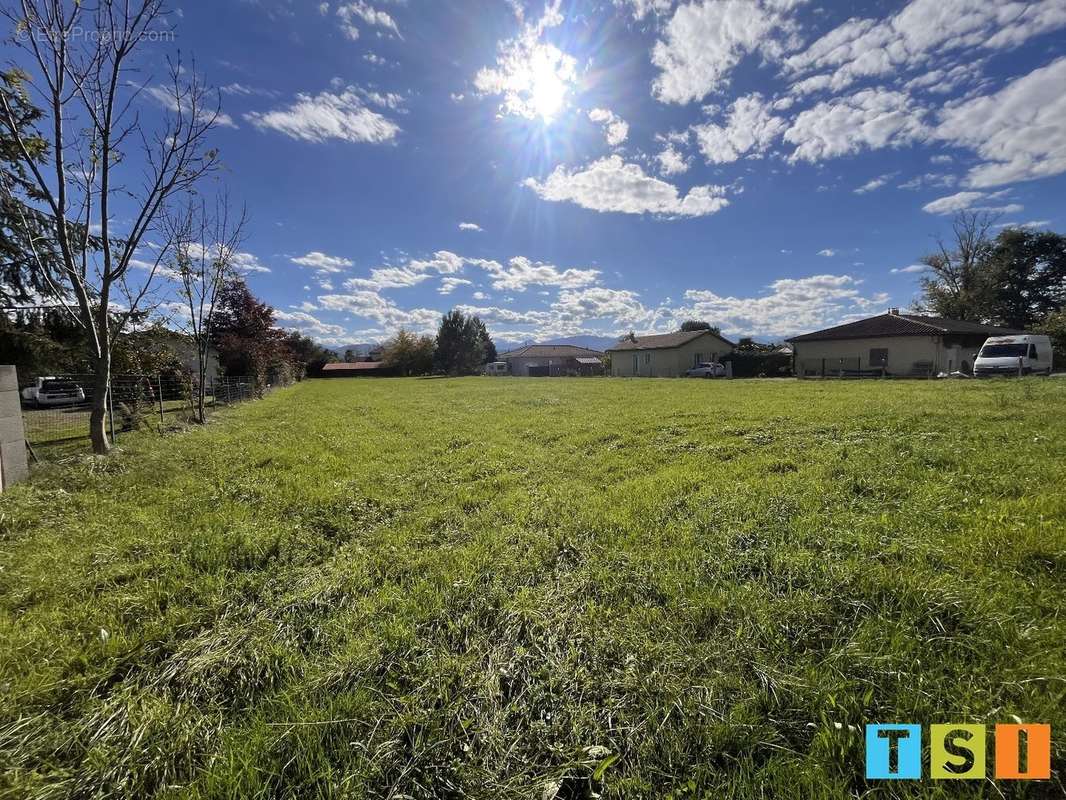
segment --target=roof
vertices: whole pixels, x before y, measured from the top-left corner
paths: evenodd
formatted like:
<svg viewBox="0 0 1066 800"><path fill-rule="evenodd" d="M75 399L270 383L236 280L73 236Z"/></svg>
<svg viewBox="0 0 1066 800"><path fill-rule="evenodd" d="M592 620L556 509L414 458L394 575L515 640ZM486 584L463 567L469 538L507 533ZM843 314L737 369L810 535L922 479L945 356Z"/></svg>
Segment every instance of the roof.
<svg viewBox="0 0 1066 800"><path fill-rule="evenodd" d="M704 335L709 334L731 346L736 345L713 331L704 329L695 331L683 331L666 334L639 336L635 341L627 339L623 340L609 348L607 352L622 351L660 349L668 349L682 346Z"/></svg>
<svg viewBox="0 0 1066 800"><path fill-rule="evenodd" d="M383 367L382 362L335 362L326 364L321 368L325 372L335 372L362 371L379 369Z"/></svg>
<svg viewBox="0 0 1066 800"><path fill-rule="evenodd" d="M790 338L788 342L835 340L895 336L932 336L952 334L967 334L988 336L1017 334L1025 332L984 324L922 315L886 313L880 315Z"/></svg>
<svg viewBox="0 0 1066 800"><path fill-rule="evenodd" d="M602 352L573 345L550 345L530 344L505 353L499 354L498 358L503 360L513 358L523 357L536 358L567 357L580 358L578 357L594 358L598 361L603 354Z"/></svg>

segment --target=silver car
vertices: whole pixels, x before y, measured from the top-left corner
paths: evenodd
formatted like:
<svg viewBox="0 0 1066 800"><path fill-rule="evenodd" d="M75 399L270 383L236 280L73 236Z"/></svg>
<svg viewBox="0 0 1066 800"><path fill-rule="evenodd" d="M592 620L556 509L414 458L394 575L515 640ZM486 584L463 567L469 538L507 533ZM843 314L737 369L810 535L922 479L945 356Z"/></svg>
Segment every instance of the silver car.
<svg viewBox="0 0 1066 800"><path fill-rule="evenodd" d="M702 362L695 367L690 369L685 372L686 377L712 378L719 377L724 377L726 372L723 364L716 362Z"/></svg>

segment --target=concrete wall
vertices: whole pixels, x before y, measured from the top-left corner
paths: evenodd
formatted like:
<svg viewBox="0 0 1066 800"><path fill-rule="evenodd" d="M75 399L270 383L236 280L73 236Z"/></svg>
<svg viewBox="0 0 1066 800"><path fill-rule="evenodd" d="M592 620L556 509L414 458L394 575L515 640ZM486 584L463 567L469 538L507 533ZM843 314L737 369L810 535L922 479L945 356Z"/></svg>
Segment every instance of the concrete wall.
<svg viewBox="0 0 1066 800"><path fill-rule="evenodd" d="M687 370L696 365L697 361L719 361L734 349L727 343L712 334L707 334L678 347L666 349L611 351L611 375L618 377L680 377Z"/></svg>
<svg viewBox="0 0 1066 800"><path fill-rule="evenodd" d="M0 366L0 491L9 486L27 477L29 472L21 408L16 371L14 366Z"/></svg>
<svg viewBox="0 0 1066 800"><path fill-rule="evenodd" d="M915 362L932 362L934 372L948 372L958 370L965 362L971 370L978 347L945 347L941 336L907 336L903 337L873 337L861 339L794 343L797 374L801 376L815 372L820 374L821 359L825 359L826 372L831 374L840 369L842 365L850 369L878 369L882 364L871 362L871 349L880 348L888 350L887 371L889 375L913 375Z"/></svg>

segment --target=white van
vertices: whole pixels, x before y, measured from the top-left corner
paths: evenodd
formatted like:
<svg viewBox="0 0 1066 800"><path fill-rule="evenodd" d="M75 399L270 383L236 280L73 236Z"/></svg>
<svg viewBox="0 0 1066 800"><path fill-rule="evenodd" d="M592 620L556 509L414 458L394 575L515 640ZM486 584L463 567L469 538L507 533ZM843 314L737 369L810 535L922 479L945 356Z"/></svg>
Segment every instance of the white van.
<svg viewBox="0 0 1066 800"><path fill-rule="evenodd" d="M995 375L1041 374L1050 375L1052 367L1052 349L1049 337L1045 335L1024 334L1026 335L997 336L988 338L975 359L973 371L975 377L983 377Z"/></svg>
<svg viewBox="0 0 1066 800"><path fill-rule="evenodd" d="M484 368L484 374L488 376L503 376L508 374L509 370L508 362L502 361L501 361L487 363Z"/></svg>

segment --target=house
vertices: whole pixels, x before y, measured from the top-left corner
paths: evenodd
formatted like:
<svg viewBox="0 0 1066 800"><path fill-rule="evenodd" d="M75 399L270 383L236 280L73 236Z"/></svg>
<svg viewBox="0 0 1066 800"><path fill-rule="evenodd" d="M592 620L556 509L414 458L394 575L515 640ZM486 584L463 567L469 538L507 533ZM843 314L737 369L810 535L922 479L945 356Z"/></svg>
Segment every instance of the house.
<svg viewBox="0 0 1066 800"><path fill-rule="evenodd" d="M385 366L380 362L337 362L325 364L322 368L322 377L327 378L350 377L375 377L390 376L395 374L393 369Z"/></svg>
<svg viewBox="0 0 1066 800"><path fill-rule="evenodd" d="M1020 333L1014 330L989 325L914 314L903 314L897 309L890 309L887 313L791 338L794 351L795 372L799 377L880 375L899 376L927 376L958 371L966 373L971 370L976 355L987 337Z"/></svg>
<svg viewBox="0 0 1066 800"><path fill-rule="evenodd" d="M603 353L574 345L547 345L531 344L499 355L497 360L507 362L511 375L537 377L575 375L603 375Z"/></svg>
<svg viewBox="0 0 1066 800"><path fill-rule="evenodd" d="M611 357L611 375L618 377L679 377L699 363L718 361L734 351L736 345L712 330L699 330L626 338L607 350Z"/></svg>

